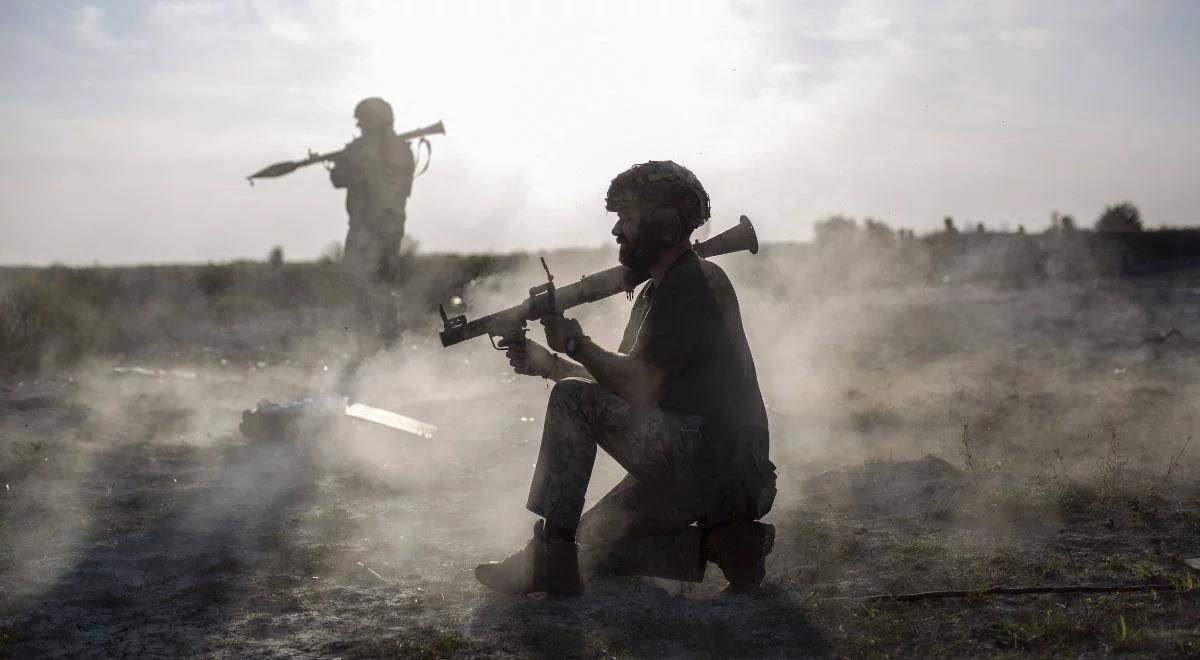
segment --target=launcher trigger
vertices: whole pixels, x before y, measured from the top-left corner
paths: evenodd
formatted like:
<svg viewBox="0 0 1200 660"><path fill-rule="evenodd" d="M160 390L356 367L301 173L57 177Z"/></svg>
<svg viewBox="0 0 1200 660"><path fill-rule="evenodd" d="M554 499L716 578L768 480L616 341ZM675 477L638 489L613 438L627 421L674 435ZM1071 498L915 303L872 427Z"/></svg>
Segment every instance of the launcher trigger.
<svg viewBox="0 0 1200 660"><path fill-rule="evenodd" d="M488 335L494 349L498 351L506 351L515 346L523 346L526 341L526 336L528 332L528 328L522 327L519 336L512 336L508 337L500 335Z"/></svg>

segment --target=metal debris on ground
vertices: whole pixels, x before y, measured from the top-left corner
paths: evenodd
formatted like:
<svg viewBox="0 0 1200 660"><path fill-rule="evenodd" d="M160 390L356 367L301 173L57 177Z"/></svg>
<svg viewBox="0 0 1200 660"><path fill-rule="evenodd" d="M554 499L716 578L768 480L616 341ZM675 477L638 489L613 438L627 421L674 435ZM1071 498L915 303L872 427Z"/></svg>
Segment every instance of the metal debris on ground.
<svg viewBox="0 0 1200 660"><path fill-rule="evenodd" d="M438 427L394 412L360 403L349 403L345 398L331 397L317 397L279 404L264 400L253 409L244 411L239 429L246 438L262 440L275 440L323 431L340 419L349 417L363 420L430 439L434 437Z"/></svg>
<svg viewBox="0 0 1200 660"><path fill-rule="evenodd" d="M390 584L387 579L369 567L365 566L362 562L355 562L361 567L362 567L368 571L373 575L382 581L386 584Z"/></svg>
<svg viewBox="0 0 1200 660"><path fill-rule="evenodd" d="M1200 557L1184 559L1184 563L1188 566L1196 570L1200 570Z"/></svg>
<svg viewBox="0 0 1200 660"><path fill-rule="evenodd" d="M437 430L436 426L393 412L360 403L347 404L344 411L347 416L365 420L424 437L428 439L432 439Z"/></svg>

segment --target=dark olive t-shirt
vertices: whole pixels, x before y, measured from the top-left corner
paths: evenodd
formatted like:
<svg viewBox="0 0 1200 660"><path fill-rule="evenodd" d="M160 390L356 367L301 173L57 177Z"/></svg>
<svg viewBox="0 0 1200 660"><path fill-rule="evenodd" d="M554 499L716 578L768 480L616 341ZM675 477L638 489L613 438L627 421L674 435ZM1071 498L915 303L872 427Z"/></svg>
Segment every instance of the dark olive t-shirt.
<svg viewBox="0 0 1200 660"><path fill-rule="evenodd" d="M768 423L752 357L741 320L739 304L731 282L720 267L689 251L674 264L657 287L652 281L643 288L636 301L618 352L655 364L667 372L658 406L676 413L703 416L704 448L698 459L702 479L722 492L715 496L729 501L715 503L716 508L728 508L731 515L742 513L741 509L757 509L755 518L767 512L774 494L774 467L768 459L769 445ZM765 505L760 501L769 486L770 492Z"/></svg>

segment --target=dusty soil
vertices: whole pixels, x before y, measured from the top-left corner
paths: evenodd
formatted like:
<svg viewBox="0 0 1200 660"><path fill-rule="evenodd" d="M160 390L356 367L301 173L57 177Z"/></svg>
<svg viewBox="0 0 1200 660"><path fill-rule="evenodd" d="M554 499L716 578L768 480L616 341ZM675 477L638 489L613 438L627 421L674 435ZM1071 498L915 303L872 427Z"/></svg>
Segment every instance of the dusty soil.
<svg viewBox="0 0 1200 660"><path fill-rule="evenodd" d="M158 373L115 372L129 362L95 360L76 370L10 378L0 387L0 657L263 655L363 657L526 656L903 656L1200 655L1200 590L1182 560L1200 556L1200 447L1184 444L1196 425L1200 354L1188 338L1200 335L1200 287L1180 278L1009 291L967 288L877 292L793 302L777 289L741 287L743 302L772 419L773 457L780 470L780 498L767 520L779 528L762 593L728 598L715 566L700 585L638 578L593 580L582 599L495 596L473 581L472 567L520 547L534 519L522 507L538 440L547 385L507 374L502 359L483 344L441 349L430 327L412 331L400 348L366 367L361 400L440 426L433 440L351 422L277 442L249 441L236 431L242 410L264 399L286 402L327 388L343 356L336 336L327 347L256 360L224 358L220 344L142 366ZM951 599L911 603L855 601L860 595L1003 585L1172 583L1171 591ZM612 461L599 462L590 495L593 500L622 475ZM587 314L624 314L619 302ZM1151 341L1174 326L1184 337Z"/></svg>

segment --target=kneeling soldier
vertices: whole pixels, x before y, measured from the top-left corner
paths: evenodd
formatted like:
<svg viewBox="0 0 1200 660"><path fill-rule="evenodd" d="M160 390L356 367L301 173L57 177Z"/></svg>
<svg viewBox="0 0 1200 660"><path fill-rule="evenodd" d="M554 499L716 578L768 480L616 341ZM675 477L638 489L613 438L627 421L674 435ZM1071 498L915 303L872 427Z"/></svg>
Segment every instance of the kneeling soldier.
<svg viewBox="0 0 1200 660"><path fill-rule="evenodd" d="M718 564L734 593L755 590L764 577L764 561L774 541L774 527L757 521L770 510L775 496L775 470L768 457L769 440L767 419L735 292L723 269L695 255L689 236L710 217L709 197L691 171L670 161L653 161L633 167L612 180L605 208L619 215L612 232L619 246L620 263L652 277L636 298L620 347L613 353L590 340L576 320L559 317L543 319L548 347L571 358L564 359L531 340L506 352L515 372L556 380L550 395L541 446L526 507L541 517L527 546L503 561L478 565L476 577L491 589L511 594L541 592L576 596L582 592L581 563L587 574L642 575L692 581L701 581L708 561ZM598 446L629 472L625 479L585 514L582 509Z"/></svg>

